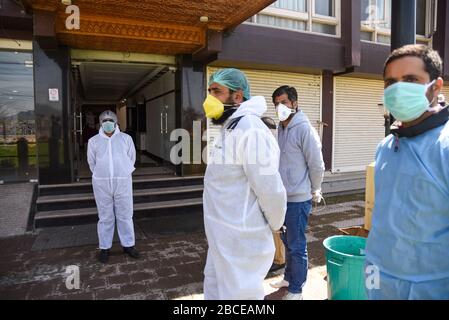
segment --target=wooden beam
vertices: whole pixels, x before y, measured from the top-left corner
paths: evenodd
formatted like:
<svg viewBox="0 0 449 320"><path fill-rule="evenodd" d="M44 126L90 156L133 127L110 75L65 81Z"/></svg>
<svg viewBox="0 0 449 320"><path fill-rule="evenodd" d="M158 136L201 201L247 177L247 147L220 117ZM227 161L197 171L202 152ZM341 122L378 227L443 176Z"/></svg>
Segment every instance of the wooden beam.
<svg viewBox="0 0 449 320"><path fill-rule="evenodd" d="M34 35L40 37L56 37L55 28L55 13L53 12L46 11L34 10L33 15L34 13L33 25Z"/></svg>
<svg viewBox="0 0 449 320"><path fill-rule="evenodd" d="M146 52L151 52L159 54L176 54L180 52L191 53L206 45L206 39L204 29L198 27L184 26L121 18L114 18L98 15L92 15L82 14L80 18L80 29L74 29L70 30L66 28L65 23L67 16L65 13L61 13L57 16L56 23L56 33L61 42L71 47L76 48L104 49L115 51Z"/></svg>
<svg viewBox="0 0 449 320"><path fill-rule="evenodd" d="M207 30L207 43L205 47L195 52L192 56L192 60L195 62L201 62L205 64L208 64L217 59L217 55L222 49L222 45L223 33L219 31L211 30Z"/></svg>
<svg viewBox="0 0 449 320"><path fill-rule="evenodd" d="M361 4L359 0L345 0L341 2L341 31L342 37L345 47L345 65L346 69L353 67L357 67L361 65L361 33L360 29L361 13Z"/></svg>
<svg viewBox="0 0 449 320"><path fill-rule="evenodd" d="M64 13L57 15L56 26L56 30L57 34L69 34L74 36L79 35L88 35L93 36L92 41L95 42L95 36L107 36L128 39L154 40L158 41L189 44L194 44L200 46L205 44L205 36L202 28L196 27L181 26L174 24L167 24L137 20L118 18L114 18L98 15L92 15L82 14L80 17L80 29L76 29L70 30L66 28L65 23L68 16Z"/></svg>
<svg viewBox="0 0 449 320"><path fill-rule="evenodd" d="M56 38L55 27L55 23L56 15L54 12L38 10L34 10L33 13L33 33L34 37L39 43L42 49L47 50L56 49L58 46L58 42Z"/></svg>
<svg viewBox="0 0 449 320"><path fill-rule="evenodd" d="M233 1L229 0L205 0L200 2L194 1L173 0L167 1L133 1L113 0L96 2L88 0L78 0L73 3L80 8L80 29L68 30L65 26L65 21L68 16L65 12L66 6L62 4L60 0L21 0L24 5L34 11L56 12L56 35L60 43L76 48L121 51L128 51L164 54L191 54L198 51L197 58L204 60L214 60L214 52L220 52L216 47L221 45L221 38L213 35L210 41L206 40L208 30L217 30L214 32L222 32L233 28L249 18L273 2L274 0ZM208 17L208 22L199 21L202 16ZM207 49L199 52L199 50L206 47L208 42L212 43Z"/></svg>

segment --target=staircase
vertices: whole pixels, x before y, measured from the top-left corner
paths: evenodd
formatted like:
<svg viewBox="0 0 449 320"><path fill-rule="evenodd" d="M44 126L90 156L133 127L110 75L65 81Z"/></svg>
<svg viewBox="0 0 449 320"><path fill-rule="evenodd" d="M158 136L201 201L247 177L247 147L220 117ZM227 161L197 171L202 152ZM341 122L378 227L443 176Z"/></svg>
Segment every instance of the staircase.
<svg viewBox="0 0 449 320"><path fill-rule="evenodd" d="M203 176L187 177L176 177L172 175L140 175L133 178L134 219L148 218L201 212L203 208L202 204L203 182ZM85 182L57 185L42 185L38 187L38 196L35 209L34 228L41 228L57 226L69 226L94 223L99 220L90 180ZM323 185L323 191L326 197L358 193L364 192L365 172L346 174L326 174Z"/></svg>
<svg viewBox="0 0 449 320"><path fill-rule="evenodd" d="M203 176L190 177L158 176L160 177L141 177L133 179L134 218L136 219L180 213L202 210ZM98 216L91 182L54 185L45 185L39 186L39 191L36 203L36 213L34 219L34 227L39 228L76 225L92 223L98 221Z"/></svg>

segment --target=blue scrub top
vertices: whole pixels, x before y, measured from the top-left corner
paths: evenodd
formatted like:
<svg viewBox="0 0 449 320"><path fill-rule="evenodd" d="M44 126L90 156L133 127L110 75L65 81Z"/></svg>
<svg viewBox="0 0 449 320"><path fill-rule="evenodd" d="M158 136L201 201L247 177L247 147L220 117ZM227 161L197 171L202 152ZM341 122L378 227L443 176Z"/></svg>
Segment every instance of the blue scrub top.
<svg viewBox="0 0 449 320"><path fill-rule="evenodd" d="M399 138L398 142L393 135L388 136L378 147L376 154L375 179L375 205L373 211L372 228L367 242L366 257L368 261L379 267L381 272L409 281L418 282L449 278L449 122L413 138ZM399 148L395 153L395 146L399 142Z"/></svg>

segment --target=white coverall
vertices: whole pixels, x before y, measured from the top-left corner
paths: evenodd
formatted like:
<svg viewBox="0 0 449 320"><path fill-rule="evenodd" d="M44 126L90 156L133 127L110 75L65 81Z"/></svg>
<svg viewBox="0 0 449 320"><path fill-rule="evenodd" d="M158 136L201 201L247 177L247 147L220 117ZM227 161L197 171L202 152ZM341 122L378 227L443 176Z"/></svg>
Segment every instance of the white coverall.
<svg viewBox="0 0 449 320"><path fill-rule="evenodd" d="M234 114L224 124L221 137L217 139L210 155L205 176L203 197L205 230L209 246L205 270L204 295L205 300L260 300L264 298L263 282L272 264L275 251L272 230L279 230L284 222L287 201L285 189L278 171L280 151L275 139L270 131L260 118L267 109L265 97L254 97L242 104ZM236 128L229 132L226 128L232 121L242 116Z"/></svg>
<svg viewBox="0 0 449 320"><path fill-rule="evenodd" d="M99 216L98 229L99 243L100 249L110 249L112 246L114 231L115 220L117 220L117 228L122 247L131 247L135 245L135 239L133 221L133 203L132 180L132 173L135 169L134 164L135 164L136 152L132 138L128 135L121 132L117 126L112 136L108 137L100 127L100 133L88 140L88 164L93 175L92 181L95 199Z"/></svg>

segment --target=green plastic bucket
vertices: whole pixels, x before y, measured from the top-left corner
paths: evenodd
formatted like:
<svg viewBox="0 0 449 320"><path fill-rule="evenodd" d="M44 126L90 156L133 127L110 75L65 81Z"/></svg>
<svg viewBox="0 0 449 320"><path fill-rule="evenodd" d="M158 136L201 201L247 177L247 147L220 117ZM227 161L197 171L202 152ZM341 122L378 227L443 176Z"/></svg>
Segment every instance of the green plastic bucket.
<svg viewBox="0 0 449 320"><path fill-rule="evenodd" d="M328 299L331 300L367 300L365 285L365 257L366 239L361 237L351 236L335 236L325 239L323 244L326 250L326 254Z"/></svg>

